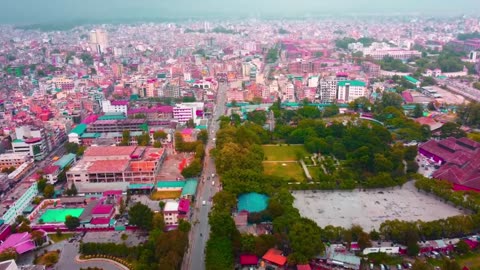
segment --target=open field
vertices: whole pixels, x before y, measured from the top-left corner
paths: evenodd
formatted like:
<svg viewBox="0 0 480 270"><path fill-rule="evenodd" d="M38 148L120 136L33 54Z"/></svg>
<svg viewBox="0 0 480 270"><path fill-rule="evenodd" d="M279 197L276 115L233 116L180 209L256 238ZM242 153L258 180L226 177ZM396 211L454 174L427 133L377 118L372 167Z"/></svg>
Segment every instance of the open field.
<svg viewBox="0 0 480 270"><path fill-rule="evenodd" d="M303 145L289 145L291 146L285 145L262 145L266 158L267 161L294 161L298 160L297 157L297 152L298 152L302 153L302 157L308 155Z"/></svg>
<svg viewBox="0 0 480 270"><path fill-rule="evenodd" d="M151 196L150 198L153 200L157 200L172 199L176 199L180 197L182 191L180 190L170 190L168 191L154 191Z"/></svg>
<svg viewBox="0 0 480 270"><path fill-rule="evenodd" d="M465 255L458 259L459 264L462 266L466 266L471 270L480 270L480 254L476 253L472 253L472 254Z"/></svg>
<svg viewBox="0 0 480 270"><path fill-rule="evenodd" d="M295 199L294 206L299 210L301 215L309 218L315 221L319 226L324 227L328 225L339 226L349 228L353 224L357 224L363 227L367 231L374 229L379 229L380 224L386 220L392 220L396 219L410 221L420 220L429 221L456 215L464 213L450 205L444 203L433 196L418 192L414 186L413 180L399 188L381 189L362 191L297 191L293 192Z"/></svg>
<svg viewBox="0 0 480 270"><path fill-rule="evenodd" d="M304 173L301 166L298 162L289 162L285 163L281 162L270 162L266 161L268 162L263 162L264 172L267 175L277 176L287 178L289 180L292 178L300 182L305 181L305 178Z"/></svg>

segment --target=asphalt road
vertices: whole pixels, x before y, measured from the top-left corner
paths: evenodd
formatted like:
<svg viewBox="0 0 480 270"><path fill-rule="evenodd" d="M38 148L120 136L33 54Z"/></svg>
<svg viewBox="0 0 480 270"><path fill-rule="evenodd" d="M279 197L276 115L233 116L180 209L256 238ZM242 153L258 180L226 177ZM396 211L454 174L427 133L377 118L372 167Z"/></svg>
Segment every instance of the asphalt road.
<svg viewBox="0 0 480 270"><path fill-rule="evenodd" d="M93 267L97 267L101 268L105 270L123 270L120 267L112 263L105 261L79 262L76 261L75 258L78 254L78 242L72 243L66 243L61 251L59 261L55 266L54 270L62 270L66 269L73 270L78 270L81 268Z"/></svg>
<svg viewBox="0 0 480 270"><path fill-rule="evenodd" d="M209 154L210 149L215 147L215 143L214 139L219 128L219 124L216 120L221 116L225 114L226 92L228 88L227 84L220 84L217 96L216 104L211 122L208 130L209 134L209 141L207 145L206 155L203 173L201 179L200 185L197 193L194 211L192 218L193 224L190 236L190 244L186 254L182 269L203 270L205 269L205 253L206 243L209 237L210 229L208 222L208 214L212 207L211 199L220 189L218 177L216 174L215 164L213 159ZM212 174L215 174L215 177L211 178ZM211 179L206 180L209 175ZM202 204L205 200L205 205Z"/></svg>

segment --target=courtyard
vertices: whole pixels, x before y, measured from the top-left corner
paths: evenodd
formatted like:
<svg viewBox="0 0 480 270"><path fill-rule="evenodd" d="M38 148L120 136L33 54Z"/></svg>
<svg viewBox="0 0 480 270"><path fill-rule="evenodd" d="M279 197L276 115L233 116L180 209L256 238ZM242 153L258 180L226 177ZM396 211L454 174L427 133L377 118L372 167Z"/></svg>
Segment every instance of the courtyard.
<svg viewBox="0 0 480 270"><path fill-rule="evenodd" d="M319 226L324 227L328 225L339 226L350 228L352 224L358 224L368 231L374 229L378 230L382 222L395 219L409 221L421 220L428 221L464 214L464 212L450 205L444 203L432 195L418 192L412 180L401 187L361 191L295 191L292 193L295 198L294 205L299 210L301 215L315 221Z"/></svg>

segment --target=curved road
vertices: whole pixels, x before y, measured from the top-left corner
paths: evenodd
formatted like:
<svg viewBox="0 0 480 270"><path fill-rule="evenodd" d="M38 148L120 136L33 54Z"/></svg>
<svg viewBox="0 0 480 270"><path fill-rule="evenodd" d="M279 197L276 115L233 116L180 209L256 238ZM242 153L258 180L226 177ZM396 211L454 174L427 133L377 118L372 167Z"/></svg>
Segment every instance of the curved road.
<svg viewBox="0 0 480 270"><path fill-rule="evenodd" d="M125 268L119 266L112 262L106 261L102 261L98 260L94 261L79 262L75 259L78 255L78 243L66 243L61 251L59 261L55 266L55 269L60 270L68 269L69 270L78 270L81 268L93 267L97 267L101 268L105 270L124 270Z"/></svg>
<svg viewBox="0 0 480 270"><path fill-rule="evenodd" d="M210 228L208 221L208 215L212 207L211 199L220 189L219 182L215 167L214 160L209 154L210 149L214 148L215 142L213 140L219 128L219 123L216 119L225 114L226 94L228 87L226 83L220 83L217 97L216 104L209 128L209 141L206 148L206 155L203 173L200 179L205 180L200 182L196 197L196 201L194 211L192 218L192 229L190 233L190 242L186 255L185 253L182 269L205 270L205 254L206 242L209 238ZM207 180L206 177L216 174L213 179ZM202 204L205 200L205 205Z"/></svg>

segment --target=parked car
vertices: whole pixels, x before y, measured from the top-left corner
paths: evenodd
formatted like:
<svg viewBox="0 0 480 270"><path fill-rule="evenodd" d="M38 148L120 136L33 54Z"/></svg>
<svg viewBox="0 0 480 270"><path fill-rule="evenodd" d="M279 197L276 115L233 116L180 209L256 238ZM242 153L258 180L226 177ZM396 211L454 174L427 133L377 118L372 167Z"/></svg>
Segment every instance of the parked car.
<svg viewBox="0 0 480 270"><path fill-rule="evenodd" d="M401 265L399 263L397 266L397 270L402 270L403 269Z"/></svg>

